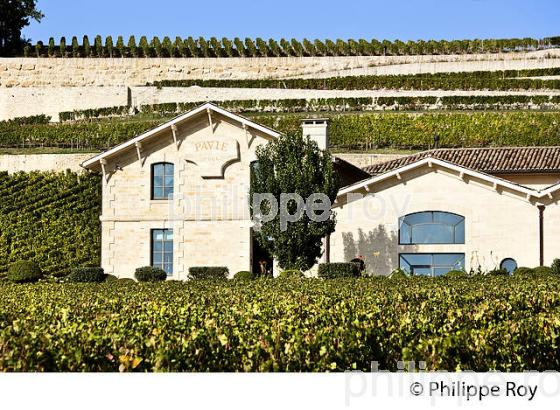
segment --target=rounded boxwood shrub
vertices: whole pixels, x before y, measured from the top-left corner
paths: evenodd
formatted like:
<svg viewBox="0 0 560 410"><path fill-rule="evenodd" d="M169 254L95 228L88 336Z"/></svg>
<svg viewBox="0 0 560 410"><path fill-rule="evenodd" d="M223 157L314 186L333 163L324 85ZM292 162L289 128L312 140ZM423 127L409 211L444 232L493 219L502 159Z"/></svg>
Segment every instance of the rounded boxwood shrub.
<svg viewBox="0 0 560 410"><path fill-rule="evenodd" d="M359 263L350 262L348 263L323 263L319 264L318 271L318 276L323 279L342 278L356 278L360 276L361 272Z"/></svg>
<svg viewBox="0 0 560 410"><path fill-rule="evenodd" d="M560 259L556 258L555 258L552 263L551 266L551 273L555 275L560 275Z"/></svg>
<svg viewBox="0 0 560 410"><path fill-rule="evenodd" d="M526 267L519 267L514 270L513 275L515 276L530 275L534 273L534 269Z"/></svg>
<svg viewBox="0 0 560 410"><path fill-rule="evenodd" d="M7 276L8 280L14 283L33 283L38 281L43 277L43 273L38 264L32 261L19 261L11 264L8 268Z"/></svg>
<svg viewBox="0 0 560 410"><path fill-rule="evenodd" d="M496 269L491 270L486 273L487 276L509 276L509 272L505 269L499 268L501 269L496 268Z"/></svg>
<svg viewBox="0 0 560 410"><path fill-rule="evenodd" d="M118 278L117 281L118 283L129 284L134 284L136 283L134 279L130 278Z"/></svg>
<svg viewBox="0 0 560 410"><path fill-rule="evenodd" d="M152 282L165 281L167 277L167 273L163 269L156 267L148 266L144 266L146 267L141 267L136 269L135 274L135 278L140 282Z"/></svg>
<svg viewBox="0 0 560 410"><path fill-rule="evenodd" d="M468 278L469 276L465 271L461 270L452 270L448 272L443 276L450 278Z"/></svg>
<svg viewBox="0 0 560 410"><path fill-rule="evenodd" d="M305 276L302 271L295 269L287 269L289 270L284 270L279 274L277 278L283 280L303 279Z"/></svg>
<svg viewBox="0 0 560 410"><path fill-rule="evenodd" d="M390 273L389 278L394 279L405 279L410 277L412 276L402 269L399 268L394 270Z"/></svg>
<svg viewBox="0 0 560 410"><path fill-rule="evenodd" d="M99 283L104 281L106 276L102 267L80 267L78 268L74 268L68 276L68 281L78 283Z"/></svg>
<svg viewBox="0 0 560 410"><path fill-rule="evenodd" d="M229 272L228 267L204 266L197 267L190 267L188 277L189 279L198 280L223 280L227 279Z"/></svg>
<svg viewBox="0 0 560 410"><path fill-rule="evenodd" d="M245 281L252 280L256 279L256 274L252 272L248 271L239 271L234 275L234 279L237 280L243 280Z"/></svg>
<svg viewBox="0 0 560 410"><path fill-rule="evenodd" d="M551 267L545 266L541 266L533 268L533 274L538 275L550 275L554 273Z"/></svg>
<svg viewBox="0 0 560 410"><path fill-rule="evenodd" d="M110 282L114 282L118 281L118 277L115 276L110 274L106 274L105 276L105 280L104 281L109 283Z"/></svg>

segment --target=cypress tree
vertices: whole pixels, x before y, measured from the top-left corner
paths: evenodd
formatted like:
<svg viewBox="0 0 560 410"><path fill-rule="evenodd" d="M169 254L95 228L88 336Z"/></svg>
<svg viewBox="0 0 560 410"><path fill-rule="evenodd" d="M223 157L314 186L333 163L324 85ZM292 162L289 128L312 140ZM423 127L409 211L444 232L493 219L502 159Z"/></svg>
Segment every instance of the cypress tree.
<svg viewBox="0 0 560 410"><path fill-rule="evenodd" d="M94 40L94 46L96 54L96 56L100 58L103 57L104 57L104 50L102 42L102 37L99 35L97 35Z"/></svg>
<svg viewBox="0 0 560 410"><path fill-rule="evenodd" d="M375 55L379 56L383 54L383 47L382 43L378 40L376 39L372 39L371 42L371 46L373 55Z"/></svg>
<svg viewBox="0 0 560 410"><path fill-rule="evenodd" d="M228 39L229 38L224 37L222 39L222 46L224 50L227 57L233 57L234 55L233 43Z"/></svg>
<svg viewBox="0 0 560 410"><path fill-rule="evenodd" d="M294 50L294 54L299 57L302 57L304 54L304 49L301 43L296 39L292 38L291 41L292 49Z"/></svg>
<svg viewBox="0 0 560 410"><path fill-rule="evenodd" d="M317 51L314 44L310 41L308 39L304 39L303 41L303 45L305 52L308 56L315 56L317 55Z"/></svg>
<svg viewBox="0 0 560 410"><path fill-rule="evenodd" d="M112 58L114 53L113 46L114 46L113 44L112 35L111 37L110 35L106 37L105 42L105 48L108 55L108 57Z"/></svg>
<svg viewBox="0 0 560 410"><path fill-rule="evenodd" d="M332 41L332 40L329 39L325 40L326 51L326 55L332 56L336 56L337 54L336 44Z"/></svg>
<svg viewBox="0 0 560 410"><path fill-rule="evenodd" d="M327 49L325 45L321 40L317 39L314 42L315 49L318 56L324 56L328 55Z"/></svg>
<svg viewBox="0 0 560 410"><path fill-rule="evenodd" d="M200 36L198 40L198 44L200 49L201 56L206 58L209 57L209 47L208 42L203 38L205 37Z"/></svg>
<svg viewBox="0 0 560 410"><path fill-rule="evenodd" d="M235 36L234 41L235 48L239 57L244 57L247 55L244 44L243 43L240 38L236 37Z"/></svg>
<svg viewBox="0 0 560 410"><path fill-rule="evenodd" d="M160 41L158 36L154 36L152 40L150 45L154 52L156 57L162 57L162 46L161 41Z"/></svg>
<svg viewBox="0 0 560 410"><path fill-rule="evenodd" d="M286 39L282 38L280 41L280 46L284 55L286 56L290 56L294 55L294 53L292 47L288 41Z"/></svg>
<svg viewBox="0 0 560 410"><path fill-rule="evenodd" d="M269 51L268 47L266 43L262 38L258 37L256 39L256 44L258 52L258 55L262 57L266 57L269 56Z"/></svg>
<svg viewBox="0 0 560 410"><path fill-rule="evenodd" d="M186 45L191 57L198 57L200 56L198 46L196 42L193 38L194 37L189 36L186 41Z"/></svg>
<svg viewBox="0 0 560 410"><path fill-rule="evenodd" d="M359 55L359 44L353 39L349 39L347 43L348 45L348 55L353 56Z"/></svg>
<svg viewBox="0 0 560 410"><path fill-rule="evenodd" d="M59 52L60 56L64 58L65 57L67 56L67 49L66 40L64 36L62 37L61 38L59 44Z"/></svg>
<svg viewBox="0 0 560 410"><path fill-rule="evenodd" d="M257 49L255 45L255 44L251 38L245 38L245 43L247 51L247 54L251 57L257 57L258 55Z"/></svg>
<svg viewBox="0 0 560 410"><path fill-rule="evenodd" d="M139 43L139 47L141 51L142 56L146 58L150 57L151 55L150 45L149 44L146 36L142 36L140 39Z"/></svg>
<svg viewBox="0 0 560 410"><path fill-rule="evenodd" d="M138 52L136 44L135 36L133 35L132 34L129 38L127 47L130 55L132 57L136 57L138 56Z"/></svg>
<svg viewBox="0 0 560 410"><path fill-rule="evenodd" d="M215 37L211 37L210 40L210 46L212 50L212 54L216 57L221 57L223 56L221 44L219 40Z"/></svg>
<svg viewBox="0 0 560 410"><path fill-rule="evenodd" d="M336 51L338 56L346 56L350 55L350 50L348 44L348 43L341 39L337 39L336 42Z"/></svg>
<svg viewBox="0 0 560 410"><path fill-rule="evenodd" d="M272 56L276 57L280 57L282 54L282 52L279 45L278 45L277 41L273 39L269 39L268 43L268 47Z"/></svg>
<svg viewBox="0 0 560 410"><path fill-rule="evenodd" d="M168 36L165 36L162 43L162 48L164 51L166 56L169 57L174 57L175 55L175 48L173 44Z"/></svg>
<svg viewBox="0 0 560 410"><path fill-rule="evenodd" d="M78 41L76 36L73 36L72 39L72 45L71 43L72 51L72 55L74 58L79 57L80 53L80 50Z"/></svg>
<svg viewBox="0 0 560 410"><path fill-rule="evenodd" d="M43 42L42 41L38 41L36 44L35 48L36 56L37 58L41 57L42 53L43 46Z"/></svg>
<svg viewBox="0 0 560 410"><path fill-rule="evenodd" d="M126 49L124 44L124 40L122 36L120 34L117 39L116 46L116 47L121 58L127 57L126 56Z"/></svg>
<svg viewBox="0 0 560 410"><path fill-rule="evenodd" d="M52 37L49 38L48 50L47 50L49 58L50 57L54 57L56 54L56 52L54 38Z"/></svg>
<svg viewBox="0 0 560 410"><path fill-rule="evenodd" d="M181 38L182 37L177 36L175 40L174 46L177 53L179 57L187 57L187 52L185 44Z"/></svg>
<svg viewBox="0 0 560 410"><path fill-rule="evenodd" d="M371 44L367 41L363 39L360 39L358 43L359 50L359 54L362 55L367 56L371 56L373 53Z"/></svg>
<svg viewBox="0 0 560 410"><path fill-rule="evenodd" d="M84 35L83 37L82 44L84 57L90 57L91 53L91 47L89 41L89 39L87 35Z"/></svg>

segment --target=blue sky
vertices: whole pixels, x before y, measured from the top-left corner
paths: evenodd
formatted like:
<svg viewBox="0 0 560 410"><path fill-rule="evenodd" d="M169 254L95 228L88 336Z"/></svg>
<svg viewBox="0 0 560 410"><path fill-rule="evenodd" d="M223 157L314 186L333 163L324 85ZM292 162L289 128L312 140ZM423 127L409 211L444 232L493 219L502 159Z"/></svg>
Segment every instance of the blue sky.
<svg viewBox="0 0 560 410"><path fill-rule="evenodd" d="M270 1L228 0L201 1L159 0L38 0L38 7L46 14L41 23L34 22L22 32L28 39L47 41L51 35L56 38L78 36L108 35L165 36L241 37L286 38L372 38L393 40L487 38L528 37L538 38L560 34L560 0L420 0L380 1L282 0Z"/></svg>

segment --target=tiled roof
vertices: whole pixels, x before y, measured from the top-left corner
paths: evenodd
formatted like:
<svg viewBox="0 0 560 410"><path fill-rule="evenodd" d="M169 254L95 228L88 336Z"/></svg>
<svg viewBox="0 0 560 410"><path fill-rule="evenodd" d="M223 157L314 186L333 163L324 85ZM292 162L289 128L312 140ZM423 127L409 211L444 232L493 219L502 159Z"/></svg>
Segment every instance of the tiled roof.
<svg viewBox="0 0 560 410"><path fill-rule="evenodd" d="M412 163L427 157L437 158L464 167L490 174L525 173L537 173L560 172L560 146L552 147L506 147L484 148L437 149L425 151L397 159L368 166L363 169L372 175L378 175Z"/></svg>

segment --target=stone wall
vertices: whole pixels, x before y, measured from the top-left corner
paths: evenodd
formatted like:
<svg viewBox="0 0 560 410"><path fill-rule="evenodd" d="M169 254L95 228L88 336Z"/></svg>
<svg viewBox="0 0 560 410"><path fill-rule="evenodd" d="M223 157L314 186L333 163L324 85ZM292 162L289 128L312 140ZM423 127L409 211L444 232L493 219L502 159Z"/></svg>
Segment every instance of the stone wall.
<svg viewBox="0 0 560 410"><path fill-rule="evenodd" d="M148 82L167 79L171 80L186 79L245 79L335 76L340 75L375 74L380 75L513 69L550 67L560 67L560 48L530 52L495 54L406 56L309 57L255 58L108 58L101 59L93 58L0 58L0 87L66 87L132 85L144 85Z"/></svg>
<svg viewBox="0 0 560 410"><path fill-rule="evenodd" d="M0 171L8 171L8 173L22 172L41 171L43 172L52 171L62 172L68 169L75 172L86 172L80 165L84 161L94 155L90 153L80 153L78 154L42 154L20 155L0 155Z"/></svg>
<svg viewBox="0 0 560 410"><path fill-rule="evenodd" d="M158 89L144 86L156 80L205 79L252 79L267 78L322 77L352 75L380 75L537 68L560 67L560 48L535 52L469 55L395 56L255 58L131 58L127 59L31 58L0 58L0 121L18 117L45 114L57 122L59 112L116 106L154 104L169 102L217 101L224 100L353 97L404 95L445 95L444 91L424 92L373 90L314 90L207 88L198 87ZM494 94L476 91L469 94ZM462 92L450 91L454 96Z"/></svg>
<svg viewBox="0 0 560 410"><path fill-rule="evenodd" d="M41 154L19 155L0 155L0 171L8 171L9 173L39 171L63 171L67 169L77 172L84 172L84 169L79 164L95 155L94 153L77 153L75 154ZM402 154L361 154L343 153L335 155L361 168L370 165L399 158L403 156Z"/></svg>

